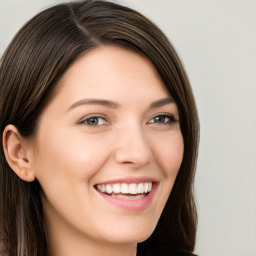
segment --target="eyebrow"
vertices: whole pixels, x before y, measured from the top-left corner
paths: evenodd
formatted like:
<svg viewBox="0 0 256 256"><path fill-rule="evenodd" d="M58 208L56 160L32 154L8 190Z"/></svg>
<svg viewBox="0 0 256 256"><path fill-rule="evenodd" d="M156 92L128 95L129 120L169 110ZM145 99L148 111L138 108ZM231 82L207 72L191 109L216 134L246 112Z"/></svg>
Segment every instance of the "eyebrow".
<svg viewBox="0 0 256 256"><path fill-rule="evenodd" d="M68 111L72 110L74 108L85 105L99 105L107 107L112 109L116 109L121 107L121 106L118 102L102 99L82 99L72 104L67 110ZM150 104L150 108L156 108L172 103L174 103L174 101L172 98L168 97L168 98L161 99L154 102Z"/></svg>
<svg viewBox="0 0 256 256"><path fill-rule="evenodd" d="M167 98L161 99L154 102L150 104L150 108L157 108L171 103L175 103L174 102L173 98L169 97Z"/></svg>
<svg viewBox="0 0 256 256"><path fill-rule="evenodd" d="M98 105L105 106L109 108L114 109L120 108L121 105L118 103L113 101L101 99L82 99L72 104L67 110L68 111L69 111L74 108L79 106L86 105Z"/></svg>

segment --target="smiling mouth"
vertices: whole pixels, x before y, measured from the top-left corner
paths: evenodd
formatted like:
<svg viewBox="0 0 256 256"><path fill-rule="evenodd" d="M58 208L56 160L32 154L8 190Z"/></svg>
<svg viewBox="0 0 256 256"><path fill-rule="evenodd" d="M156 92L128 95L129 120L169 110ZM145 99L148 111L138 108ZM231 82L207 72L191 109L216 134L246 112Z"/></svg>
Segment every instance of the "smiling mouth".
<svg viewBox="0 0 256 256"><path fill-rule="evenodd" d="M95 186L96 190L107 195L115 197L120 199L133 200L140 199L145 197L151 192L153 184L153 182L142 182L137 184L135 183L128 184L126 183L106 184L99 184Z"/></svg>

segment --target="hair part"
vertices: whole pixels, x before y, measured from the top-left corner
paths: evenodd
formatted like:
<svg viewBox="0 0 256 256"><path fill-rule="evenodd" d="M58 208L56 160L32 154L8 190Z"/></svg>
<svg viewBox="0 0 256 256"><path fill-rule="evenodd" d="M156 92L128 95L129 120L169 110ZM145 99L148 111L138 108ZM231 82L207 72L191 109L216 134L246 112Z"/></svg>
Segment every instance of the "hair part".
<svg viewBox="0 0 256 256"><path fill-rule="evenodd" d="M199 125L196 107L191 87L181 62L174 49L164 34L150 21L142 15L129 8L109 2L101 1L85 0L87 1L73 2L54 6L38 14L22 27L5 52L0 62L0 123L1 135L8 124L15 125L23 137L32 136L36 131L39 116L45 107L57 91L58 82L71 65L79 58L91 50L103 45L111 45L133 50L146 56L154 65L167 88L177 104L179 111L181 129L184 141L184 151L183 160L171 194L155 230L150 238L138 246L140 250L161 246L175 248L190 251L194 250L197 222L197 217L193 191L193 185L198 148L199 132ZM7 164L2 147L0 154L0 207L5 210L0 212L0 240L2 239L9 254L26 256L47 255L47 234L44 228L44 216L41 198L41 187L37 180L30 183L20 180Z"/></svg>

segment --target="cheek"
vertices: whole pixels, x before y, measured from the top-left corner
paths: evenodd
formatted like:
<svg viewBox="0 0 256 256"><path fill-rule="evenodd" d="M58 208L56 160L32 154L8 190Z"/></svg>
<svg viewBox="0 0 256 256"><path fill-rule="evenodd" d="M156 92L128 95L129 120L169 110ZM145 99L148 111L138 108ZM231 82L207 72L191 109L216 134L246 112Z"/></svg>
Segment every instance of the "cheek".
<svg viewBox="0 0 256 256"><path fill-rule="evenodd" d="M44 192L50 200L60 196L63 197L63 193L75 198L82 197L90 192L94 181L94 178L105 165L112 153L111 148L114 148L115 136L110 134L85 134L81 128L75 132L71 132L70 129L55 130L51 128L51 132L42 132L38 139L38 145L40 145L37 151L36 161L36 176ZM70 200L74 203L74 200Z"/></svg>
<svg viewBox="0 0 256 256"><path fill-rule="evenodd" d="M63 132L58 134L54 133L51 135L47 136L47 140L45 139L41 140L41 146L36 158L36 176L40 183L46 193L58 193L70 192L71 188L74 193L78 190L84 189L85 182L89 183L98 168L100 168L101 163L99 158L97 157L98 151L90 142L90 140L84 141L82 137L68 135ZM100 147L100 152L104 151Z"/></svg>
<svg viewBox="0 0 256 256"><path fill-rule="evenodd" d="M165 138L160 139L162 140L155 141L155 150L154 154L157 161L166 177L169 178L175 179L180 167L183 158L184 146L183 139L182 135L180 131L175 131L174 133L169 136L165 136Z"/></svg>
<svg viewBox="0 0 256 256"><path fill-rule="evenodd" d="M82 133L73 133L63 130L60 133L52 132L46 136L46 133L41 135L40 140L40 147L36 156L36 176L42 187L45 197L44 206L51 213L53 208L72 223L76 223L71 218L78 219L82 222L83 217L79 212L89 215L91 214L87 212L87 204L91 204L91 181L104 164L109 154L109 150L102 141L102 138L95 138L98 136L86 136Z"/></svg>

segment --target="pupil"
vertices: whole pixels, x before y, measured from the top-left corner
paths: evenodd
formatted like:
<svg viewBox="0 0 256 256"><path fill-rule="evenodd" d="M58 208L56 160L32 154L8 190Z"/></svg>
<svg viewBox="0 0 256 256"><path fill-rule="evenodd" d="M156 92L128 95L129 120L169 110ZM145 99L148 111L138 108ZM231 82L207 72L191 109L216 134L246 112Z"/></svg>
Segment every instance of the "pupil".
<svg viewBox="0 0 256 256"><path fill-rule="evenodd" d="M155 118L155 122L161 123L159 122L164 122L165 118L164 116L159 116Z"/></svg>
<svg viewBox="0 0 256 256"><path fill-rule="evenodd" d="M97 125L98 123L98 119L96 118L91 118L86 122L89 124L93 125Z"/></svg>

